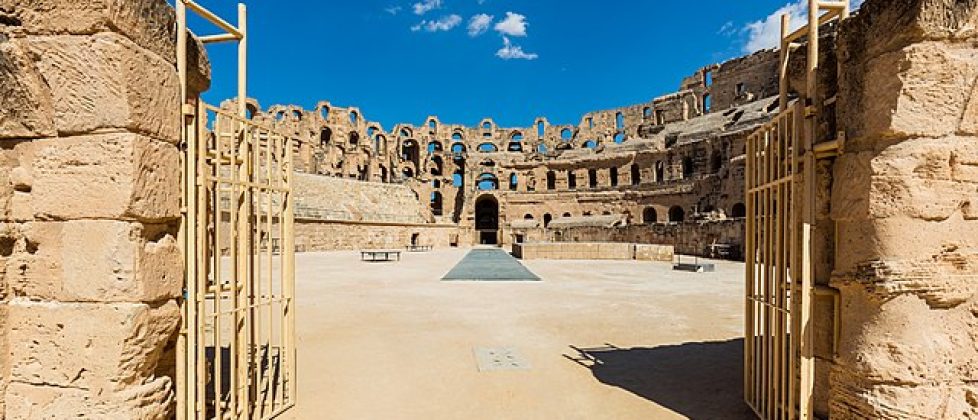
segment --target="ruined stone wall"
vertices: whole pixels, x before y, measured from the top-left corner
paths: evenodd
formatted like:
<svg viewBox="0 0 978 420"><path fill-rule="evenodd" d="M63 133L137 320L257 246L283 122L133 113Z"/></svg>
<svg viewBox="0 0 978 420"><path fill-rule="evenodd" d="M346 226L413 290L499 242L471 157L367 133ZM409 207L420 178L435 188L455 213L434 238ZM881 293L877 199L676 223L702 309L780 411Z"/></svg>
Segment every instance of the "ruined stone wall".
<svg viewBox="0 0 978 420"><path fill-rule="evenodd" d="M0 0L0 418L81 418L168 419L174 396L174 344L180 317L177 300L181 293L183 259L176 240L180 214L179 83L175 67L175 22L173 10L163 0L113 1L50 1ZM193 80L196 90L206 89L207 63L199 59Z"/></svg>
<svg viewBox="0 0 978 420"><path fill-rule="evenodd" d="M973 1L931 0L867 0L859 14L842 24L839 33L839 126L846 134L845 153L835 161L832 174L830 215L839 233L831 284L842 292L840 352L830 373L829 412L832 418L978 418L978 227L974 201L978 187L978 79L978 4Z"/></svg>
<svg viewBox="0 0 978 420"><path fill-rule="evenodd" d="M318 175L298 174L295 178L296 212L295 241L298 251L320 251L350 249L373 249L388 248L399 249L414 243L445 248L451 244L458 245L458 225L451 223L437 223L426 216L426 206L410 187L404 185L359 181Z"/></svg>
<svg viewBox="0 0 978 420"><path fill-rule="evenodd" d="M305 252L340 250L403 249L414 242L419 245L428 245L438 248L457 246L459 234L457 224L420 224L416 225L319 220L297 218L295 228L295 243L298 251Z"/></svg>
<svg viewBox="0 0 978 420"><path fill-rule="evenodd" d="M686 222L678 223L635 224L610 228L600 227L574 227L559 229L551 229L549 236L557 241L580 242L618 242L663 245L673 246L677 254L708 257L712 255L708 244L729 244L732 248L730 258L738 259L743 257L745 219L730 219L720 221Z"/></svg>

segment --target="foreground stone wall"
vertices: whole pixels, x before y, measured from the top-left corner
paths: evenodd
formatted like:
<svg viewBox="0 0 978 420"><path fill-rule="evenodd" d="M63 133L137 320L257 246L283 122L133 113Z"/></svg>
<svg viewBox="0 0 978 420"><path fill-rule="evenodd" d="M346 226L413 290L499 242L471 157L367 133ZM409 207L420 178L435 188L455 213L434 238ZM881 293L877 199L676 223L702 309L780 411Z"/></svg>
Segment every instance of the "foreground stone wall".
<svg viewBox="0 0 978 420"><path fill-rule="evenodd" d="M180 318L177 300L181 293L183 260L176 239L180 215L179 86L174 57L175 22L173 10L163 0L111 1L50 1L0 0L0 418L79 418L168 419L173 405L173 348ZM207 78L199 72L197 82Z"/></svg>
<svg viewBox="0 0 978 420"><path fill-rule="evenodd" d="M832 174L831 217L838 224L839 238L831 284L841 291L842 307L840 352L831 371L830 412L831 418L978 418L978 216L974 202L978 188L978 57L978 4L973 1L931 0L867 0L859 15L842 24L839 35L840 84L839 88L840 124L847 134L846 152L836 160Z"/></svg>
<svg viewBox="0 0 978 420"><path fill-rule="evenodd" d="M295 229L295 243L298 251L303 252L342 250L401 249L412 243L412 238L417 244L438 247L458 246L458 227L451 224L420 224L414 225L361 222L329 221L297 219Z"/></svg>

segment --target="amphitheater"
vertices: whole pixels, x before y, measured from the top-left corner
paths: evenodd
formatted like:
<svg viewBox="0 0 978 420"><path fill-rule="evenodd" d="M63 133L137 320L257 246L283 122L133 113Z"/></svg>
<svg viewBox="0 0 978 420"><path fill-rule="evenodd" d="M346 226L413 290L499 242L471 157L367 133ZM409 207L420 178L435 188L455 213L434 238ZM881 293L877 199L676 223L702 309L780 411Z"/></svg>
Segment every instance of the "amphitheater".
<svg viewBox="0 0 978 420"><path fill-rule="evenodd" d="M541 116L521 127L501 127L490 117L470 126L442 120L431 109L426 120L386 127L370 119L370 110L323 100L312 109L287 104L264 107L248 95L247 80L274 76L247 72L249 9L222 18L193 0L0 0L0 419L186 419L303 418L384 419L742 419L978 419L978 214L969 201L978 197L978 2L971 0L867 0L854 12L846 1L808 0L808 22L796 31L784 17L780 47L705 66L677 82L675 92L642 103L585 113L576 124L556 124ZM237 96L212 106L201 100L217 77L237 71ZM207 49L217 42L236 45L238 68L212 71Z"/></svg>

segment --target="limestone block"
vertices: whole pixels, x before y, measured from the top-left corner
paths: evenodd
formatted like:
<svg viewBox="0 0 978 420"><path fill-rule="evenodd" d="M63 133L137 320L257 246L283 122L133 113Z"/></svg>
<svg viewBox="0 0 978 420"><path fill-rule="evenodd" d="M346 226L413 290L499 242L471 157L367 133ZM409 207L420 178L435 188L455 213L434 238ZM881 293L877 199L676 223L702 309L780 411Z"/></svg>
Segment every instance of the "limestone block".
<svg viewBox="0 0 978 420"><path fill-rule="evenodd" d="M124 37L109 32L90 36L48 36L32 38L29 42L30 49L44 82L50 87L54 105L54 123L59 133L76 134L90 132L97 129L120 128L146 134L165 141L176 142L179 138L180 123L179 82L173 64L143 50Z"/></svg>
<svg viewBox="0 0 978 420"><path fill-rule="evenodd" d="M2 395L5 395L8 384L9 358L9 343L7 335L6 321L8 318L8 310L7 303L0 299L0 419L5 418L5 400Z"/></svg>
<svg viewBox="0 0 978 420"><path fill-rule="evenodd" d="M0 80L4 81L0 85L0 139L48 137L55 135L54 120L54 107L49 89L45 84L39 72L25 50L25 44L22 39L11 39L8 34L0 29Z"/></svg>
<svg viewBox="0 0 978 420"><path fill-rule="evenodd" d="M17 249L6 263L9 278L16 295L37 299L90 302L155 302L178 297L181 292L183 259L173 233L168 227L107 220L85 220L65 222L32 222L25 225Z"/></svg>
<svg viewBox="0 0 978 420"><path fill-rule="evenodd" d="M968 46L957 46L935 41L916 44L872 58L863 63L847 63L840 75L840 102L847 111L840 116L849 138L855 141L864 138L902 138L914 136L945 136L958 132L971 99L978 71L978 49Z"/></svg>
<svg viewBox="0 0 978 420"><path fill-rule="evenodd" d="M161 354L167 342L176 331L180 318L179 308L173 300L159 306L123 303L113 304L45 303L16 300L9 304L10 382L86 390L93 399L111 398L128 387L148 384L162 380L154 375Z"/></svg>
<svg viewBox="0 0 978 420"><path fill-rule="evenodd" d="M20 27L27 33L44 35L55 34L94 34L102 32L115 32L126 36L140 46L149 50L175 64L176 17L175 10L164 1L152 0L0 0L0 11L18 21Z"/></svg>
<svg viewBox="0 0 978 420"><path fill-rule="evenodd" d="M152 222L170 220L179 217L180 193L179 151L173 145L149 139L139 135L124 133L72 137L68 139L38 141L36 155L32 164L34 182L31 193L34 212L38 218L51 219L100 218L133 219Z"/></svg>

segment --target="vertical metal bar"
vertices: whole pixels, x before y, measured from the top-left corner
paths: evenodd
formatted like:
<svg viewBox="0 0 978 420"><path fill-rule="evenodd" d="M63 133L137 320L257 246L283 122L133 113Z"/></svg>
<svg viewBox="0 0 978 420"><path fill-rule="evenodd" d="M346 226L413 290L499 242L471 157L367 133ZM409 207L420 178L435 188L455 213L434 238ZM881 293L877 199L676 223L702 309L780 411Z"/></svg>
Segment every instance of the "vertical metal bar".
<svg viewBox="0 0 978 420"><path fill-rule="evenodd" d="M296 314L295 295L295 257L294 228L294 203L292 194L294 169L293 164L293 156L290 152L286 157L286 169L282 172L285 178L284 217L284 231L282 243L283 288L282 292L283 302L285 306L285 328L282 335L285 340L283 354L286 359L284 365L286 369L286 378L285 382L289 403L297 404L297 365L295 341L295 318ZM287 142L292 143L291 137Z"/></svg>
<svg viewBox="0 0 978 420"><path fill-rule="evenodd" d="M745 228L746 232L745 239L745 287L744 350L743 373L745 399L749 404L752 400L751 383L753 375L752 362L752 343L754 334L752 326L753 318L753 278L754 269L753 232L754 207L752 203L753 197L752 171L755 169L752 163L754 134L751 134L746 141L747 158L745 162L745 192L746 214Z"/></svg>
<svg viewBox="0 0 978 420"><path fill-rule="evenodd" d="M183 107L187 102L187 44L186 7L182 1L176 1L177 39L177 49L176 56L181 99L180 104L181 134L185 150L182 156L183 169L182 184L182 222L180 228L180 242L183 252L185 267L184 277L185 293L181 315L181 331L178 336L177 351L177 376L176 380L177 410L177 420L186 420L191 417L193 400L189 398L188 384L194 382L192 371L189 371L188 349L191 348L189 328L193 321L191 306L193 289L189 288L192 283L192 278L195 270L194 257L196 253L191 233L195 225L195 208L192 204L194 199L194 161L192 141Z"/></svg>

